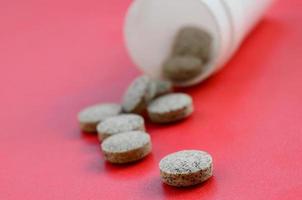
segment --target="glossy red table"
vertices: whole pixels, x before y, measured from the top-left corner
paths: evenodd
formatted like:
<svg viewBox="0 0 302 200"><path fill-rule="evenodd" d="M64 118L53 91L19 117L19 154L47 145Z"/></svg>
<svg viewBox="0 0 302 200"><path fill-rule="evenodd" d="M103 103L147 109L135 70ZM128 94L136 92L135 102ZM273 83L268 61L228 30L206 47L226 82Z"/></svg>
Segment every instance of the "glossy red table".
<svg viewBox="0 0 302 200"><path fill-rule="evenodd" d="M91 199L164 199L247 200L302 200L302 23L302 4L300 0L281 0L272 7L265 18L253 32L236 55L222 71L202 84L185 91L194 97L196 111L192 117L178 124L167 126L159 126L148 123L147 127L153 139L153 153L144 160L134 165L116 166L104 162L96 137L79 131L76 119L77 112L84 106L99 102L119 101L125 88L139 72L133 65L127 54L123 43L122 32L123 17L130 0L88 0L84 1L66 0L31 0L23 1L19 0L1 1L0 2L0 119L1 124L0 143L0 200L32 199L47 200L60 199L64 200ZM214 177L202 186L184 189L176 189L162 184L159 177L158 162L166 154L183 149L204 149L214 156L215 166Z"/></svg>

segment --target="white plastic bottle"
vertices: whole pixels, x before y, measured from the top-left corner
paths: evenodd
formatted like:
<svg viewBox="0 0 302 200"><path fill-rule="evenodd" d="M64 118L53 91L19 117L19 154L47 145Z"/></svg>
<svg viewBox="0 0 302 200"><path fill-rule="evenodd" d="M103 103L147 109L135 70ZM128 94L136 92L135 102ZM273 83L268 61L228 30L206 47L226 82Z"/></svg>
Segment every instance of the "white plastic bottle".
<svg viewBox="0 0 302 200"><path fill-rule="evenodd" d="M126 44L129 53L136 65L140 68L147 74L155 78L162 78L161 69L161 65L170 53L172 44L175 36L178 30L185 26L195 26L203 29L209 32L213 38L211 57L210 61L205 65L205 72L198 77L182 84L182 86L187 86L196 84L207 78L221 68L231 57L238 48L245 37L263 16L266 9L274 0L134 0L127 13L124 31Z"/></svg>

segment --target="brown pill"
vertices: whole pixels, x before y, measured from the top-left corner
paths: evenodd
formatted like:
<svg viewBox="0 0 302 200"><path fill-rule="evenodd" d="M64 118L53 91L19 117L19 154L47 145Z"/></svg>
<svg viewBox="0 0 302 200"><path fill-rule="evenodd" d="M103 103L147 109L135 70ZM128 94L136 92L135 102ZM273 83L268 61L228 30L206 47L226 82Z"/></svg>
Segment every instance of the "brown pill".
<svg viewBox="0 0 302 200"><path fill-rule="evenodd" d="M125 132L133 131L138 130L145 131L144 119L140 116L135 114L123 114L121 115L120 115L108 118L100 123L99 123L97 127L98 137L100 141L105 139L113 135Z"/></svg>
<svg viewBox="0 0 302 200"><path fill-rule="evenodd" d="M140 160L146 156L151 152L152 148L151 140L150 135L146 133L141 131L131 131L133 132L128 132L114 135L105 139L101 145L101 148L104 154L105 158L108 162L119 164L128 163Z"/></svg>
<svg viewBox="0 0 302 200"><path fill-rule="evenodd" d="M211 35L206 31L192 26L188 26L181 29L176 36L174 41L174 45L172 51L172 55L178 55L182 56L186 55L193 56L197 58L201 59L205 62L207 62L209 58L211 49L212 39Z"/></svg>
<svg viewBox="0 0 302 200"><path fill-rule="evenodd" d="M174 82L188 81L200 75L203 69L203 65L201 60L195 57L189 56L175 56L170 58L169 58L164 62L162 70L163 70L163 75L168 79Z"/></svg>
<svg viewBox="0 0 302 200"><path fill-rule="evenodd" d="M184 187L199 184L207 180L212 176L213 170L212 157L207 152L195 150L183 150L169 155L165 157L160 161L159 165L161 178L163 182L169 185L179 187Z"/></svg>
<svg viewBox="0 0 302 200"><path fill-rule="evenodd" d="M145 109L148 103L155 95L155 85L149 77L144 75L137 78L132 82L126 91L123 98L123 104L122 102L123 111L127 113L135 113L139 114L143 112Z"/></svg>
<svg viewBox="0 0 302 200"><path fill-rule="evenodd" d="M96 132L96 127L98 123L106 119L106 118L114 116L120 114L121 110L122 110L120 105L118 104L110 103L107 103L103 104L99 104L88 107L82 110L78 115L78 119L80 126L81 130L85 131L86 132Z"/></svg>
<svg viewBox="0 0 302 200"><path fill-rule="evenodd" d="M186 118L192 114L193 110L193 104L192 99L189 95L182 93L170 93L172 94L167 94L159 97L154 100L149 104L147 109L148 113L148 115L151 121L157 123L168 123L178 121L183 119Z"/></svg>

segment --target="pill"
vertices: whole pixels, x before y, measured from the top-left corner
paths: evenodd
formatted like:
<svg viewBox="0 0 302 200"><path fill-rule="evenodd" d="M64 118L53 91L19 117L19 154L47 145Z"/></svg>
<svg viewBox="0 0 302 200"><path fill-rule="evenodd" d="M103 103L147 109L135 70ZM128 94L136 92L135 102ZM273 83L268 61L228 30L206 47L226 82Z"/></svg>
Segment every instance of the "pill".
<svg viewBox="0 0 302 200"><path fill-rule="evenodd" d="M155 84L153 84L151 79L147 76L144 75L137 78L132 82L126 91L123 98L123 104L122 102L123 111L127 113L135 113L139 114L143 112L144 111L146 107L148 102L154 97L155 93Z"/></svg>
<svg viewBox="0 0 302 200"><path fill-rule="evenodd" d="M156 97L169 93L173 91L173 85L171 81L163 80L155 80L156 88L156 92L155 97Z"/></svg>
<svg viewBox="0 0 302 200"><path fill-rule="evenodd" d="M202 60L195 57L189 56L176 56L168 58L165 62L164 62L162 67L163 73L164 76L168 79L174 82L178 82L190 80L196 77L202 73L203 69L203 67Z"/></svg>
<svg viewBox="0 0 302 200"><path fill-rule="evenodd" d="M181 29L180 30L176 35L172 49L172 55L187 55L194 56L201 59L205 62L208 61L211 49L212 39L211 35L206 31L193 26L189 26Z"/></svg>
<svg viewBox="0 0 302 200"><path fill-rule="evenodd" d="M100 123L99 123L97 127L98 137L100 141L101 141L113 135L120 133L138 130L145 131L144 119L140 116L135 114L123 114L121 115L108 118Z"/></svg>
<svg viewBox="0 0 302 200"><path fill-rule="evenodd" d="M105 158L108 162L120 164L132 162L137 161L143 158L148 155L151 151L152 147L150 135L146 133L141 131L131 131L133 132L129 132L117 134L110 137L109 137L102 142L101 147L102 150Z"/></svg>
<svg viewBox="0 0 302 200"><path fill-rule="evenodd" d="M106 119L106 118L114 116L119 114L122 110L120 105L119 104L111 103L105 103L103 104L98 104L88 107L84 109L78 113L78 119L80 126L81 130L85 131L86 132L96 132L96 127L98 123Z"/></svg>
<svg viewBox="0 0 302 200"><path fill-rule="evenodd" d="M163 182L169 185L179 187L184 187L199 184L207 180L212 176L213 170L212 163L212 159L211 155L206 152L197 150L184 150L168 155L161 160L159 164L160 171L160 175Z"/></svg>
<svg viewBox="0 0 302 200"><path fill-rule="evenodd" d="M191 115L193 111L193 106L192 99L189 95L182 93L170 93L172 94L167 94L159 97L155 99L149 104L147 109L148 113L148 115L151 121L157 123L168 123L178 121L187 117Z"/></svg>

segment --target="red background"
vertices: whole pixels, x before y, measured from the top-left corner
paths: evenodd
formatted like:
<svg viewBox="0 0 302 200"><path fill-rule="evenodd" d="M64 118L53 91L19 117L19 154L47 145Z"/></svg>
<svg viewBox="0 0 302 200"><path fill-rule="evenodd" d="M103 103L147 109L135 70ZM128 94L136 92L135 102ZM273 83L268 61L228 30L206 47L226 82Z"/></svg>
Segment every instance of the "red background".
<svg viewBox="0 0 302 200"><path fill-rule="evenodd" d="M132 79L139 74L127 54L123 42L122 31L123 17L131 0L87 0L83 1L67 0L6 0L1 0L0 5L0 119L1 126L0 141L0 199L7 200L26 199L41 199L45 200L60 199L72 200L81 199L167 199L270 200L302 199L302 9L301 0L283 0L275 4L229 64L218 74L200 85L186 90L194 99L196 111L192 117L178 124L167 126L147 125L153 141L154 151L143 162L122 167L105 163L95 136L84 134L79 131L76 119L77 112L85 106L98 102L119 101L123 92ZM202 186L185 189L175 189L161 183L157 166L160 159L167 154L181 149L202 149L212 153L215 163L214 177Z"/></svg>

